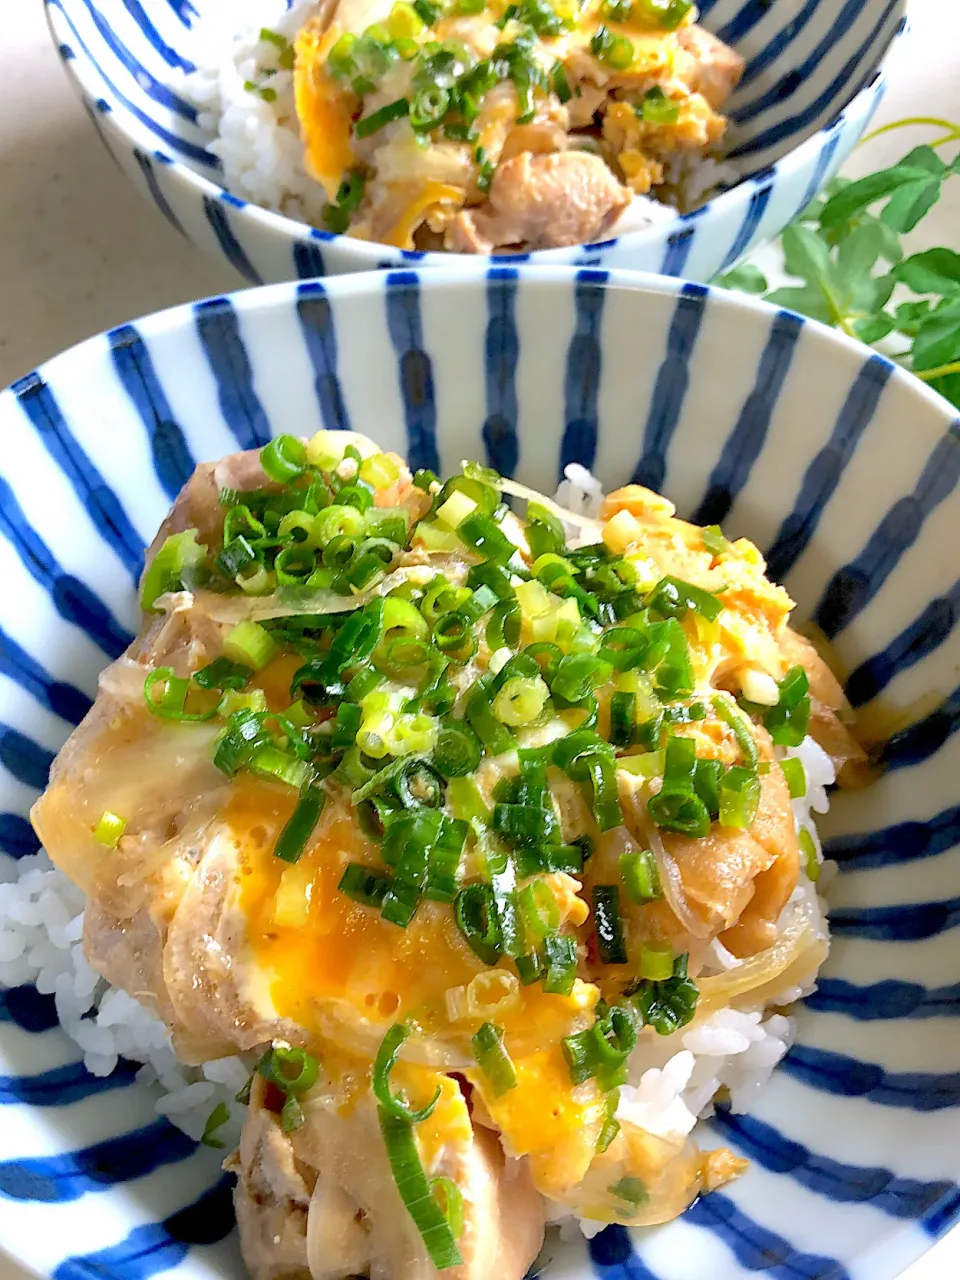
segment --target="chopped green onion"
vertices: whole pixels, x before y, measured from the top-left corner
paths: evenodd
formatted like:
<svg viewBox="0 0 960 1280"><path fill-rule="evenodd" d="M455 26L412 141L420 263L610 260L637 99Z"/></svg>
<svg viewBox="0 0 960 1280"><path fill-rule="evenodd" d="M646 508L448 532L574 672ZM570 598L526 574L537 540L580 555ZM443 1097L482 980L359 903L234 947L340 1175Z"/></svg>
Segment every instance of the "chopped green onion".
<svg viewBox="0 0 960 1280"><path fill-rule="evenodd" d="M644 19L651 24L667 30L674 30L680 25L694 6L691 0L636 0L637 8Z"/></svg>
<svg viewBox="0 0 960 1280"><path fill-rule="evenodd" d="M692 791L697 762L696 745L693 739L672 733L668 738L665 749L663 780L664 789L674 791Z"/></svg>
<svg viewBox="0 0 960 1280"><path fill-rule="evenodd" d="M160 667L149 673L144 682L144 698L149 710L159 718L180 722L201 722L211 719L218 713L219 701L200 711L186 711L186 702L191 682L186 678L177 676L171 667Z"/></svg>
<svg viewBox="0 0 960 1280"><path fill-rule="evenodd" d="M181 589L184 585L184 576L196 572L206 559L206 549L197 543L197 530L193 528L168 536L144 571L140 585L140 606L146 612L153 610L157 599L164 594Z"/></svg>
<svg viewBox="0 0 960 1280"><path fill-rule="evenodd" d="M786 781L791 799L803 798L807 792L807 780L805 770L801 760L795 757L791 757L781 761L781 768Z"/></svg>
<svg viewBox="0 0 960 1280"><path fill-rule="evenodd" d="M104 810L100 818L93 829L94 838L100 843L110 848L115 848L123 835L127 824L126 819L109 810Z"/></svg>
<svg viewBox="0 0 960 1280"><path fill-rule="evenodd" d="M434 624L432 631L433 642L442 653L459 662L466 662L477 652L478 642L468 617L460 612L444 612Z"/></svg>
<svg viewBox="0 0 960 1280"><path fill-rule="evenodd" d="M642 904L661 898L663 894L656 860L652 851L648 849L622 853L619 858L619 868L623 886L628 898L635 903Z"/></svg>
<svg viewBox="0 0 960 1280"><path fill-rule="evenodd" d="M457 1248L455 1234L448 1219L431 1190L418 1155L411 1122L400 1118L381 1105L378 1109L378 1117L392 1174L402 1200L421 1236L433 1265L440 1270L461 1264L462 1258ZM417 11L424 0L416 0Z"/></svg>
<svg viewBox="0 0 960 1280"><path fill-rule="evenodd" d="M255 671L261 670L271 661L278 651L278 646L270 633L259 623L246 620L233 627L224 640L224 654L230 660L250 667Z"/></svg>
<svg viewBox="0 0 960 1280"><path fill-rule="evenodd" d="M610 1146L620 1131L620 1125L616 1118L616 1112L619 1100L619 1089L614 1088L608 1095L606 1102L606 1113L604 1123L597 1140L596 1149L596 1154L603 1154Z"/></svg>
<svg viewBox="0 0 960 1280"><path fill-rule="evenodd" d="M287 1096L305 1093L316 1083L319 1073L319 1062L301 1047L292 1046L276 1041L263 1055L257 1065L256 1071L261 1077L281 1090Z"/></svg>
<svg viewBox="0 0 960 1280"><path fill-rule="evenodd" d="M405 808L415 809L421 807L437 809L442 803L444 789L442 781L435 771L422 761L407 759L397 774L394 785L401 802Z"/></svg>
<svg viewBox="0 0 960 1280"><path fill-rule="evenodd" d="M485 1022L471 1040L471 1045L479 1067L490 1082L494 1097L499 1098L517 1085L517 1077L514 1065L503 1044L503 1029L490 1022Z"/></svg>
<svg viewBox="0 0 960 1280"><path fill-rule="evenodd" d="M693 780L694 790L706 807L712 819L719 815L720 805L720 786L724 771L723 763L716 759L697 759Z"/></svg>
<svg viewBox="0 0 960 1280"><path fill-rule="evenodd" d="M660 982L641 980L631 992L631 1001L645 1025L651 1025L658 1035L668 1035L689 1023L694 1017L699 997L698 987L687 975L687 955L681 955L674 961L672 977Z"/></svg>
<svg viewBox="0 0 960 1280"><path fill-rule="evenodd" d="M706 526L702 531L702 538L705 548L716 558L730 549L730 544L723 534L719 525Z"/></svg>
<svg viewBox="0 0 960 1280"><path fill-rule="evenodd" d="M478 513L474 513L467 516L457 527L457 534L465 543L486 559L497 564L504 564L511 559L518 549L491 518Z"/></svg>
<svg viewBox="0 0 960 1280"><path fill-rule="evenodd" d="M257 553L248 541L243 535L239 535L226 544L216 559L217 565L228 578L235 579L257 562Z"/></svg>
<svg viewBox="0 0 960 1280"><path fill-rule="evenodd" d="M382 1110L393 1117L409 1123L420 1123L432 1114L443 1091L439 1083L431 1101L419 1110L411 1109L400 1096L394 1095L390 1087L390 1077L402 1047L410 1033L410 1028L404 1023L396 1023L388 1030L377 1052L373 1065L372 1088Z"/></svg>
<svg viewBox="0 0 960 1280"><path fill-rule="evenodd" d="M389 879L372 871L359 863L347 863L338 885L338 891L362 905L380 909L391 884Z"/></svg>
<svg viewBox="0 0 960 1280"><path fill-rule="evenodd" d="M358 120L355 125L355 132L357 137L362 139L372 135L391 122L407 116L410 108L409 102L405 99L399 99L380 108L369 115Z"/></svg>
<svg viewBox="0 0 960 1280"><path fill-rule="evenodd" d="M463 777L473 773L478 766L482 757L482 748L479 740L469 725L461 721L447 720L442 722L439 730L433 756L433 763L438 772L447 779Z"/></svg>
<svg viewBox="0 0 960 1280"><path fill-rule="evenodd" d="M245 687L254 673L250 666L221 657L196 672L193 678L197 686L204 689L240 690Z"/></svg>
<svg viewBox="0 0 960 1280"><path fill-rule="evenodd" d="M593 902L594 924L601 961L605 964L624 964L628 959L620 915L619 890L616 885L598 884L593 887Z"/></svg>
<svg viewBox="0 0 960 1280"><path fill-rule="evenodd" d="M645 122L657 126L676 124L679 119L680 109L679 102L668 96L660 86L656 85L648 89L642 102L637 106L636 111L639 117Z"/></svg>
<svg viewBox="0 0 960 1280"><path fill-rule="evenodd" d="M721 780L720 789L719 820L722 826L737 828L748 828L754 819L759 805L761 790L759 776L749 769L739 766L728 769Z"/></svg>
<svg viewBox="0 0 960 1280"><path fill-rule="evenodd" d="M313 770L310 764L269 744L258 747L251 755L248 762L249 768L260 776L276 779L298 790L306 786L313 776Z"/></svg>
<svg viewBox="0 0 960 1280"><path fill-rule="evenodd" d="M502 722L510 726L519 726L528 724L537 719L544 707L549 696L549 690L541 677L523 677L519 676L507 680L497 692L493 705L494 714Z"/></svg>
<svg viewBox="0 0 960 1280"><path fill-rule="evenodd" d="M499 604L493 609L485 631L485 639L492 652L505 647L514 648L520 642L522 618L521 611L515 599L509 599Z"/></svg>
<svg viewBox="0 0 960 1280"><path fill-rule="evenodd" d="M755 735L748 719L733 702L730 698L721 694L713 698L712 704L717 714L733 731L747 768L755 772L759 759L759 753Z"/></svg>
<svg viewBox="0 0 960 1280"><path fill-rule="evenodd" d="M710 832L711 821L709 811L704 803L693 791L683 790L670 791L664 788L648 800L648 810L656 825L661 829L699 838L706 836Z"/></svg>
<svg viewBox="0 0 960 1280"><path fill-rule="evenodd" d="M495 716L492 704L493 700L492 681L489 676L484 676L476 681L468 697L466 704L466 717L482 742L491 755L498 755L511 749L514 744L513 736Z"/></svg>
<svg viewBox="0 0 960 1280"><path fill-rule="evenodd" d="M576 976L577 952L575 939L567 934L555 933L546 936L542 948L546 971L543 977L542 986L545 993L568 996L573 989Z"/></svg>
<svg viewBox="0 0 960 1280"><path fill-rule="evenodd" d="M558 60L553 64L550 77L551 87L562 105L569 102L573 96L564 64Z"/></svg>
<svg viewBox="0 0 960 1280"><path fill-rule="evenodd" d="M517 902L527 932L539 943L550 933L556 931L560 924L560 911L555 896L547 883L541 879L535 879L519 890Z"/></svg>
<svg viewBox="0 0 960 1280"><path fill-rule="evenodd" d="M803 668L798 665L789 670L779 684L779 699L777 705L768 709L764 715L764 723L775 745L796 747L801 744L808 730L811 705L809 694L809 680Z"/></svg>
<svg viewBox="0 0 960 1280"><path fill-rule="evenodd" d="M600 62L613 70L625 70L632 65L635 55L633 44L627 37L614 34L601 24L591 39L590 46L592 52Z"/></svg>
<svg viewBox="0 0 960 1280"><path fill-rule="evenodd" d="M641 1178L627 1176L620 1179L609 1188L609 1193L618 1199L628 1204L635 1210L650 1197Z"/></svg>
<svg viewBox="0 0 960 1280"><path fill-rule="evenodd" d="M552 693L570 703L578 703L598 688L609 681L612 673L612 665L602 658L590 654L576 653L566 655L561 661L554 676L551 689Z"/></svg>
<svg viewBox="0 0 960 1280"><path fill-rule="evenodd" d="M322 787L308 784L301 794L296 807L277 839L274 850L275 856L288 863L296 863L302 855L306 845L318 822L324 806L326 796Z"/></svg>
<svg viewBox="0 0 960 1280"><path fill-rule="evenodd" d="M212 1148L221 1149L227 1145L217 1136L217 1131L223 1127L230 1119L230 1111L225 1102L219 1101L207 1118L200 1142L204 1145Z"/></svg>
<svg viewBox="0 0 960 1280"><path fill-rule="evenodd" d="M650 648L649 634L630 626L619 626L606 631L600 638L599 656L605 660L617 671L629 671L641 666Z"/></svg>
<svg viewBox="0 0 960 1280"><path fill-rule="evenodd" d="M493 888L487 884L471 884L460 890L455 901L454 915L458 927L462 935L475 954L488 965L495 965L503 953L503 939Z"/></svg>
<svg viewBox="0 0 960 1280"><path fill-rule="evenodd" d="M532 501L527 505L525 532L529 549L534 560L547 553L559 554L564 551L566 544L566 536L562 523L554 512L542 504Z"/></svg>
<svg viewBox="0 0 960 1280"><path fill-rule="evenodd" d="M675 957L672 949L667 947L642 946L638 966L638 976L642 979L652 981L664 981L672 976Z"/></svg>
<svg viewBox="0 0 960 1280"><path fill-rule="evenodd" d="M306 465L306 448L302 441L291 435L283 434L273 439L261 450L260 461L264 471L271 480L281 484L286 484L301 475Z"/></svg>
<svg viewBox="0 0 960 1280"><path fill-rule="evenodd" d="M489 562L481 562L470 569L467 578L467 586L474 589L484 586L488 587L500 601L512 600L515 594L508 572L500 566Z"/></svg>
<svg viewBox="0 0 960 1280"><path fill-rule="evenodd" d="M463 1197L457 1184L450 1177L443 1176L430 1179L431 1193L437 1202L446 1219L454 1238L458 1240L462 1233L464 1222L464 1210Z"/></svg>
<svg viewBox="0 0 960 1280"><path fill-rule="evenodd" d="M302 1105L297 1095L291 1095L285 1101L281 1110L281 1130L285 1133L292 1133L301 1127L305 1121Z"/></svg>
<svg viewBox="0 0 960 1280"><path fill-rule="evenodd" d="M710 621L716 620L724 606L716 595L675 577L665 576L656 585L647 600L648 606L665 617L683 618L690 610L697 613Z"/></svg>
<svg viewBox="0 0 960 1280"><path fill-rule="evenodd" d="M804 869L811 882L815 883L819 880L821 872L821 866L818 859L816 845L810 832L806 827L802 827L799 836L799 844L804 863Z"/></svg>

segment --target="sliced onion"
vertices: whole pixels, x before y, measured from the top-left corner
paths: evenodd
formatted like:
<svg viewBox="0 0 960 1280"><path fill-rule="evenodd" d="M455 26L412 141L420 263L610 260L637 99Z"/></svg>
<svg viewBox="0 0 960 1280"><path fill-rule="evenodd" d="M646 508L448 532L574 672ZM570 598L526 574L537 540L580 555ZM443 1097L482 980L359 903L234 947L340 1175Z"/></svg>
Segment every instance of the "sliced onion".
<svg viewBox="0 0 960 1280"><path fill-rule="evenodd" d="M801 901L796 907L777 942L770 948L744 960L736 967L724 973L699 979L700 997L697 1018L716 1009L743 1002L746 996L750 1007L771 1004L780 995L799 985L817 972L824 962L829 950L829 942L809 903Z"/></svg>
<svg viewBox="0 0 960 1280"><path fill-rule="evenodd" d="M571 524L585 531L589 531L599 537L602 531L603 525L598 519L573 512L560 506L551 499L532 489L511 479L501 479L501 488L505 493L539 503L565 523Z"/></svg>
<svg viewBox="0 0 960 1280"><path fill-rule="evenodd" d="M449 578L465 575L466 567L462 561L454 561L447 554L447 561L442 563L435 557L430 564L403 565L390 574L374 588L349 597L328 590L296 595L281 592L261 597L224 596L205 590L193 592L193 608L215 621L234 625L244 620L259 620L298 615L327 615L354 611L372 600L387 594L396 587L410 581L423 585L442 572ZM155 607L166 610L180 604L184 592L159 597Z"/></svg>
<svg viewBox="0 0 960 1280"><path fill-rule="evenodd" d="M646 781L621 772L619 776L621 800L626 800L627 810L633 819L635 828L644 844L651 849L656 860L665 901L683 928L694 938L703 939L711 937L714 932L711 923L706 923L692 912L687 901L679 868L675 858L666 850L660 832L647 811L646 798L648 789Z"/></svg>

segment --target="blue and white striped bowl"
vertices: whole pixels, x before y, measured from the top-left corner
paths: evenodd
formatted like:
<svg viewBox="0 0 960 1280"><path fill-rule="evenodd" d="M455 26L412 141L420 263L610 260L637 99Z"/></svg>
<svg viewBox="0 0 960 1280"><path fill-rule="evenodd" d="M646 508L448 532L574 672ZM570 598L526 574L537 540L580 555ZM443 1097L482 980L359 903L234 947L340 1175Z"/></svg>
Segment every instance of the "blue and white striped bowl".
<svg viewBox="0 0 960 1280"><path fill-rule="evenodd" d="M957 529L960 525L960 426L947 404L881 357L794 315L691 284L568 268L464 270L408 271L284 285L198 303L116 329L62 355L0 395L0 855L15 859L37 848L26 815L56 751L95 693L97 672L121 651L138 624L134 588L146 543L195 462L264 443L273 433L349 426L441 473L472 456L547 491L570 460L592 467L608 487L633 479L664 490L686 515L756 539L799 606L834 641L854 704L913 724L888 738L885 777L869 791L837 796L826 828L841 871L832 894L834 948L819 990L799 1012L799 1041L749 1117L718 1116L706 1137L733 1145L753 1161L743 1180L702 1200L675 1225L639 1236L611 1227L591 1243L559 1247L543 1273L552 1280L742 1280L759 1270L774 1280L890 1280L960 1214L960 855ZM38 1272L62 1280L144 1280L170 1270L181 1280L241 1275L230 1232L229 1196L215 1157L159 1122L129 1063L106 1081L90 1078L53 1021L50 1001L25 990L0 998L0 1243Z"/></svg>
<svg viewBox="0 0 960 1280"><path fill-rule="evenodd" d="M744 174L742 182L681 220L585 247L538 251L521 257L524 261L647 271L705 281L731 266L752 247L775 238L836 172L861 138L885 89L882 67L905 21L906 0L699 0L704 24L738 49L747 60L747 72L731 103L730 157ZM221 255L252 284L417 264L452 268L461 255L410 252L330 234L257 207L224 192L218 160L206 149L210 138L197 126L194 108L169 89L172 70L192 69L193 27L200 15L230 6L231 0L46 0L49 22L62 59L105 145L120 167L178 231L204 249Z"/></svg>

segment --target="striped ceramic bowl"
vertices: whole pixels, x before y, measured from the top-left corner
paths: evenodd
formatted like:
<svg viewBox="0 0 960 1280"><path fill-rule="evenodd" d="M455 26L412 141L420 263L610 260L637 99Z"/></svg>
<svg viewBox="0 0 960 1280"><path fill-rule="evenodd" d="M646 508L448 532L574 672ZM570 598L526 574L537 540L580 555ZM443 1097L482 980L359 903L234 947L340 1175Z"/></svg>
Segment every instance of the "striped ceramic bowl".
<svg viewBox="0 0 960 1280"><path fill-rule="evenodd" d="M195 462L261 444L278 432L353 427L440 473L473 456L548 492L570 460L592 467L608 488L633 479L664 490L686 515L756 539L799 606L836 645L852 702L888 731L885 777L869 791L837 795L827 822L828 852L841 866L832 894L833 951L818 990L799 1011L799 1041L749 1116L718 1115L706 1137L730 1144L753 1162L745 1178L697 1203L678 1223L643 1234L612 1226L591 1242L553 1246L541 1273L550 1280L745 1280L758 1270L774 1280L891 1280L960 1214L960 949L960 859L957 529L960 524L960 426L946 403L878 355L799 317L701 286L593 270L456 267L445 273L406 271L284 285L194 304L104 334L57 358L0 394L0 846L0 872L37 848L26 815L58 748L94 694L98 670L119 653L138 624L134 588L146 543ZM152 1096L125 1062L106 1080L90 1077L55 1023L51 999L22 988L0 996L0 1244L39 1273L63 1280L144 1280L170 1270L181 1280L242 1275L232 1239L229 1190L214 1152L196 1146L154 1115Z"/></svg>
<svg viewBox="0 0 960 1280"><path fill-rule="evenodd" d="M543 250L520 256L529 262L635 269L705 281L731 266L753 246L774 238L835 174L862 136L885 89L883 66L905 19L906 0L700 0L703 24L737 48L747 60L746 75L731 104L730 158L743 175L741 182L685 217L601 243L570 249ZM251 284L417 264L452 268L461 255L410 252L334 235L246 203L223 190L219 162L206 147L211 138L197 125L195 109L170 89L173 72L192 69L194 26L202 16L231 5L230 0L46 0L50 25L62 59L103 141L121 168L176 229L203 248L226 258Z"/></svg>

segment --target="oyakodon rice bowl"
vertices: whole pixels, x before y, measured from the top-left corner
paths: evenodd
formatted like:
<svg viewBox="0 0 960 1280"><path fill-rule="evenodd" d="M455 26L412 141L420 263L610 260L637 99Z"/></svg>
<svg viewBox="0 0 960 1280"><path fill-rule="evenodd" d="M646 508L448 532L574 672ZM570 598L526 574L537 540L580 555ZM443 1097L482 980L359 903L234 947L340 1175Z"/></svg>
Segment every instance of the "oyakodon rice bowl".
<svg viewBox="0 0 960 1280"><path fill-rule="evenodd" d="M290 437L198 469L155 541L140 588L145 627L130 651L104 673L95 707L61 752L33 821L61 872L30 864L4 893L5 980L41 982L95 1071L109 1071L117 1052L145 1059L173 1094L161 1107L217 1144L229 1133L227 1085L243 1129L232 1167L244 1257L252 1275L522 1277L542 1245L545 1224L575 1217L587 1234L607 1223L663 1223L746 1167L727 1150L700 1152L688 1135L721 1089L743 1108L791 1042L786 1007L812 985L829 943L816 885L823 867L810 811L826 809L825 786L854 777L864 756L848 730L842 693L814 648L786 627L791 600L767 580L755 546L675 519L669 502L634 485L601 499L589 474L571 467L557 505L472 463L444 484L356 436L322 432L307 444ZM83 893L89 969L77 952ZM175 1068L164 1025L181 1060L202 1067ZM521 519L501 499L526 500ZM117 985L98 994L96 972Z"/></svg>
<svg viewBox="0 0 960 1280"><path fill-rule="evenodd" d="M472 254L573 246L640 230L698 204L711 191L738 178L736 170L722 163L723 108L744 70L743 58L695 23L696 9L686 0L639 0L638 4L528 0L521 4L464 0L451 6L427 0L322 0L249 0L237 10L206 13L194 30L199 68L174 83L200 110L199 124L216 135L209 149L221 160L226 186L239 197L316 226L404 249L440 249Z"/></svg>

